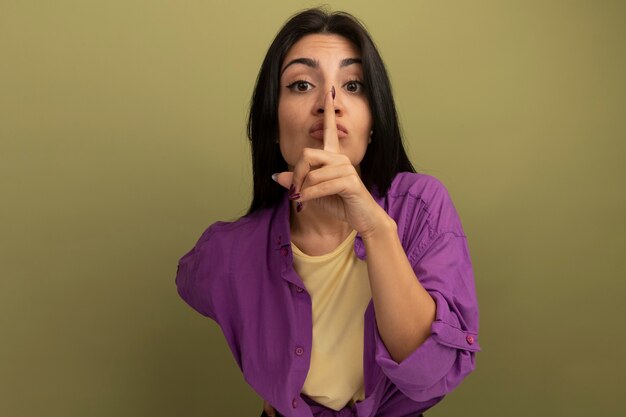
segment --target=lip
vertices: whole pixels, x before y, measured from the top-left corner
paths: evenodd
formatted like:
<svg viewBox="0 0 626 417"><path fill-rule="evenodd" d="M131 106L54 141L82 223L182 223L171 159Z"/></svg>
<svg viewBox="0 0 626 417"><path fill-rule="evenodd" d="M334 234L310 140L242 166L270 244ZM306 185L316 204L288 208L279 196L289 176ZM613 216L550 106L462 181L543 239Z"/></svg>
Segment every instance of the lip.
<svg viewBox="0 0 626 417"><path fill-rule="evenodd" d="M309 132L312 137L319 140L323 140L324 132L324 124L323 120L319 120L312 125ZM348 136L348 132L347 128L338 122L336 125L338 138L340 139L344 138Z"/></svg>

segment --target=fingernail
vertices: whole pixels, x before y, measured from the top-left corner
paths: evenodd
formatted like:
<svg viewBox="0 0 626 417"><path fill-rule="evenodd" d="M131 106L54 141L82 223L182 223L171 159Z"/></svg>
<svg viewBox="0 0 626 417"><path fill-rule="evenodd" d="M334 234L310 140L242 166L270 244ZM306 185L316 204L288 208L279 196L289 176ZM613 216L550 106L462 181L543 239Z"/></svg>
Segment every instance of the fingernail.
<svg viewBox="0 0 626 417"><path fill-rule="evenodd" d="M301 202L297 202L296 205L296 211L299 212L302 210L303 204Z"/></svg>
<svg viewBox="0 0 626 417"><path fill-rule="evenodd" d="M335 98L335 88L333 85L331 90L333 101Z"/></svg>
<svg viewBox="0 0 626 417"><path fill-rule="evenodd" d="M300 192L295 194L289 195L289 199L292 200L296 200L300 198L301 196Z"/></svg>
<svg viewBox="0 0 626 417"><path fill-rule="evenodd" d="M271 178L276 182L279 182L277 181L278 173L273 173L275 174L272 174Z"/></svg>

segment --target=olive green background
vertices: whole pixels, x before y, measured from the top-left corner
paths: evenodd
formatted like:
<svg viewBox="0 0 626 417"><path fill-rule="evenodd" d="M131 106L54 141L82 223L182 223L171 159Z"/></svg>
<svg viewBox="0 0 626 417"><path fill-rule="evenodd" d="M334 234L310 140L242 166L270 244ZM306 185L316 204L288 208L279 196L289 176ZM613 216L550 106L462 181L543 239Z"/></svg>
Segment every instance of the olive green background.
<svg viewBox="0 0 626 417"><path fill-rule="evenodd" d="M244 381L216 324L193 311L178 297L174 283L177 262L210 223L242 216L250 200L251 170L245 123L250 95L264 54L278 28L293 13L315 2L139 1L0 1L0 263L0 415L13 417L208 416L259 416L262 400ZM332 10L347 10L363 20L377 43L390 73L408 151L418 171L438 177L449 189L468 235L480 304L482 352L477 356L477 370L427 416L615 416L624 415L626 255L626 135L626 3L619 1L490 1L331 2Z"/></svg>

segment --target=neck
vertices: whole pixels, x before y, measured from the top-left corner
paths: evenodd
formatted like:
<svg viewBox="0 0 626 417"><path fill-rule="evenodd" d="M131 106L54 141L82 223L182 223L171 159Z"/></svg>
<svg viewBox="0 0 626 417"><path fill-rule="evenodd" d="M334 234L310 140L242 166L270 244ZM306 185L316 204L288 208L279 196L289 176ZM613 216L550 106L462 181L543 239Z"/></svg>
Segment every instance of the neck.
<svg viewBox="0 0 626 417"><path fill-rule="evenodd" d="M352 230L349 223L338 219L330 215L312 201L306 203L306 209L300 212L296 212L296 203L291 201L290 208L290 229L292 235L301 236L319 236L321 237L333 235L338 235L342 237L347 236Z"/></svg>

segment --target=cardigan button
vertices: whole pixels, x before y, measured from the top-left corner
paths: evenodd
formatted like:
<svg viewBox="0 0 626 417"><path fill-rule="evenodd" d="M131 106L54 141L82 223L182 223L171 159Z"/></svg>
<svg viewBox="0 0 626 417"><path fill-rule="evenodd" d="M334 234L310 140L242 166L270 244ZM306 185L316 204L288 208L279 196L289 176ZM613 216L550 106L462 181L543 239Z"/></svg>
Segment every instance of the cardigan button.
<svg viewBox="0 0 626 417"><path fill-rule="evenodd" d="M288 254L288 249L286 247L282 247L284 248L281 248L281 252L282 256L287 256Z"/></svg>
<svg viewBox="0 0 626 417"><path fill-rule="evenodd" d="M472 344L473 344L475 340L473 336L472 335L468 335L466 338L467 343L471 345Z"/></svg>
<svg viewBox="0 0 626 417"><path fill-rule="evenodd" d="M298 403L296 398L295 397L292 401L292 407L295 408L297 407Z"/></svg>
<svg viewBox="0 0 626 417"><path fill-rule="evenodd" d="M304 289L300 287L296 287L296 291L299 293L303 292L304 290Z"/></svg>
<svg viewBox="0 0 626 417"><path fill-rule="evenodd" d="M299 346L297 347L296 347L295 351L296 355L301 356L303 355L304 351L305 350L301 347Z"/></svg>

